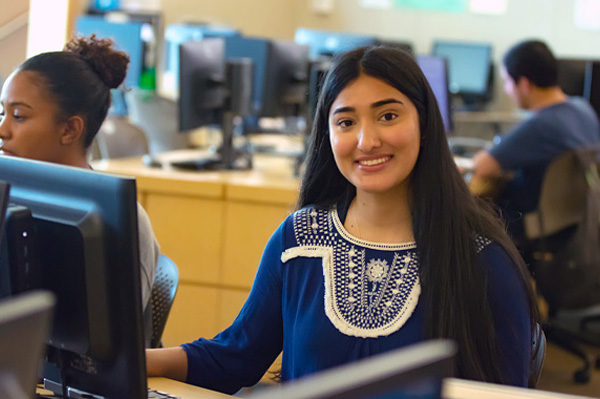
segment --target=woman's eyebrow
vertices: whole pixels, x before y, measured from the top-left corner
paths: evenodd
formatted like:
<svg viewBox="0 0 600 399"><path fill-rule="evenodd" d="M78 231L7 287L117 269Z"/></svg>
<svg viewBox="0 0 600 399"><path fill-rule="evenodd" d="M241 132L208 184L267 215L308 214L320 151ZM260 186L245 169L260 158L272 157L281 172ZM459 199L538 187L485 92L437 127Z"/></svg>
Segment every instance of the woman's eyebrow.
<svg viewBox="0 0 600 399"><path fill-rule="evenodd" d="M7 105L14 107L19 106L26 107L32 109L34 108L30 105L26 103L22 102L11 102Z"/></svg>
<svg viewBox="0 0 600 399"><path fill-rule="evenodd" d="M332 115L339 114L337 113L351 112L355 111L355 109L354 107L350 107L346 106L348 107L340 107L336 109L332 112Z"/></svg>
<svg viewBox="0 0 600 399"><path fill-rule="evenodd" d="M386 99L375 102L370 105L370 108L374 109L391 103L404 104L403 102L397 99L393 98L388 98L390 99ZM339 113L350 112L354 112L356 108L348 106L347 106L345 107L340 107L335 109L332 113L332 115L338 114Z"/></svg>
<svg viewBox="0 0 600 399"><path fill-rule="evenodd" d="M373 108L377 108L388 104L395 103L399 104L403 104L403 102L399 100L392 98L388 98L390 99L386 99L378 101L370 105L372 106L369 107Z"/></svg>

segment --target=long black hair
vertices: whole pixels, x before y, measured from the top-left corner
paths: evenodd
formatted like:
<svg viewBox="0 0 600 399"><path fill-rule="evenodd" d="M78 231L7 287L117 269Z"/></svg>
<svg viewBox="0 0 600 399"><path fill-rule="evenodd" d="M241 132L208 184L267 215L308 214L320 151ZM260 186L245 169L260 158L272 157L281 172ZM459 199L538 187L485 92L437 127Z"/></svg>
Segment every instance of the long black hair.
<svg viewBox="0 0 600 399"><path fill-rule="evenodd" d="M328 121L331 105L342 90L362 74L382 80L407 96L414 104L418 112L421 137L421 145L417 161L410 177L410 200L413 230L420 262L420 275L425 316L424 334L426 338L451 338L458 343L457 375L464 378L500 383L504 382L503 373L498 363L498 349L492 315L488 305L486 275L477 262L475 236L481 235L502 245L514 261L528 295L532 328L537 320L537 308L524 263L494 210L471 195L453 160L447 141L440 112L434 94L419 67L408 53L389 47L363 47L344 54L335 60L322 87L309 144L305 172L303 176L297 208L313 205L327 208L340 203L349 204L356 193L355 187L345 179L336 166L329 140Z"/></svg>
<svg viewBox="0 0 600 399"><path fill-rule="evenodd" d="M116 50L112 39L101 39L92 34L88 37L74 37L67 43L62 51L48 52L37 55L26 60L17 70L35 72L40 80L42 86L58 106L59 111L58 120L65 120L72 116L77 115L83 117L85 124L83 142L84 150L90 146L101 125L106 117L111 101L111 94L110 89L116 88L124 81L129 63L129 57L126 53Z"/></svg>

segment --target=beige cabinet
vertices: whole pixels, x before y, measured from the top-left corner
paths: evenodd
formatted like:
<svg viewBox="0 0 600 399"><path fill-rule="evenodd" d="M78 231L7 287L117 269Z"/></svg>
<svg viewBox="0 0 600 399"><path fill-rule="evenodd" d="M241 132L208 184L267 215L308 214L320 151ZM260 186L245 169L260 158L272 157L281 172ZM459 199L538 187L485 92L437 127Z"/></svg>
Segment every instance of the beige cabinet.
<svg viewBox="0 0 600 399"><path fill-rule="evenodd" d="M256 171L234 172L187 172L146 168L139 159L116 159L93 164L96 170L132 176L136 177L139 201L148 213L163 253L177 264L180 274L179 289L163 337L163 343L167 346L173 346L202 337L211 338L232 323L248 296L264 247L272 234L282 221L293 211L298 191L298 181L292 175L291 169L287 174L281 171L289 165L272 160L274 174L268 174L268 167L261 172Z"/></svg>

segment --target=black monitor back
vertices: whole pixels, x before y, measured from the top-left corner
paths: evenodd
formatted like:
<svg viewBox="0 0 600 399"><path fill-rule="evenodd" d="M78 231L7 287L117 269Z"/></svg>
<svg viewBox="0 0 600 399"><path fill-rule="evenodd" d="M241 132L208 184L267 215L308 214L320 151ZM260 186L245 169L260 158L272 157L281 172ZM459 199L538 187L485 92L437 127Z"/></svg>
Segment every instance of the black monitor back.
<svg viewBox="0 0 600 399"><path fill-rule="evenodd" d="M2 240L4 228L4 225L8 203L10 186L7 182L0 180L0 243Z"/></svg>
<svg viewBox="0 0 600 399"><path fill-rule="evenodd" d="M199 41L190 41L182 43L179 48L179 131L185 131L202 126L221 123L226 102L226 76L225 41L221 38L212 38Z"/></svg>
<svg viewBox="0 0 600 399"><path fill-rule="evenodd" d="M309 64L309 47L295 43L270 40L268 39L238 36L226 38L226 47L225 51L227 59L246 58L251 59L253 66L252 93L252 112L256 117L305 116L307 101Z"/></svg>
<svg viewBox="0 0 600 399"><path fill-rule="evenodd" d="M304 116L306 112L308 87L309 61L309 47L292 42L270 41L266 69L266 76L263 97L262 108L259 116L270 117Z"/></svg>
<svg viewBox="0 0 600 399"><path fill-rule="evenodd" d="M432 340L380 354L343 365L283 384L279 387L263 390L250 397L254 399L366 399L440 399L441 395L443 378L452 376L456 346L452 341Z"/></svg>
<svg viewBox="0 0 600 399"><path fill-rule="evenodd" d="M0 301L0 376L0 398L33 398L37 377L38 370L44 353L46 341L50 327L53 307L55 303L55 298L51 293L41 291L28 293Z"/></svg>
<svg viewBox="0 0 600 399"><path fill-rule="evenodd" d="M134 179L118 177L82 169L10 157L0 157L0 178L11 184L10 203L28 209L31 213L30 223L32 236L27 251L37 254L41 276L41 287L51 291L57 296L57 302L44 377L55 382L65 381L72 388L110 398L146 398L146 386L137 223L136 185ZM36 266L32 264L11 265L12 269ZM7 231L8 235L21 234L20 231Z"/></svg>
<svg viewBox="0 0 600 399"><path fill-rule="evenodd" d="M558 84L565 93L566 94L572 96L585 96L586 76L586 72L588 68L588 61L584 59L557 59L558 77Z"/></svg>
<svg viewBox="0 0 600 399"><path fill-rule="evenodd" d="M587 70L588 74L586 77L586 91L585 96L589 101L598 116L600 117L600 61L596 60L592 61L591 60Z"/></svg>
<svg viewBox="0 0 600 399"><path fill-rule="evenodd" d="M574 96L580 96L588 100L594 109L596 114L600 116L600 61L591 59L566 59L562 58L557 60L558 72L558 83L561 88L567 95Z"/></svg>

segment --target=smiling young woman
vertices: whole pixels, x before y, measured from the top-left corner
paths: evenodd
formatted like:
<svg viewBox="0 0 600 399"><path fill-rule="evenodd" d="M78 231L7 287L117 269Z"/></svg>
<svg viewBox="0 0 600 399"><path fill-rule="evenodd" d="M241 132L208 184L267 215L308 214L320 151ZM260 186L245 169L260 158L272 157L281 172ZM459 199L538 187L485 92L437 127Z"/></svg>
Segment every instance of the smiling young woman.
<svg viewBox="0 0 600 399"><path fill-rule="evenodd" d="M532 331L538 316L526 268L496 215L471 196L449 152L442 120L433 92L412 56L392 47L369 47L348 52L335 60L322 87L308 149L308 155L296 212L288 217L274 234L265 249L250 296L233 324L213 339L201 339L178 347L147 351L148 374L163 375L229 393L258 381L278 354L283 351L281 377L285 381L431 338L451 338L459 345L455 374L463 378L526 386L530 371Z"/></svg>

